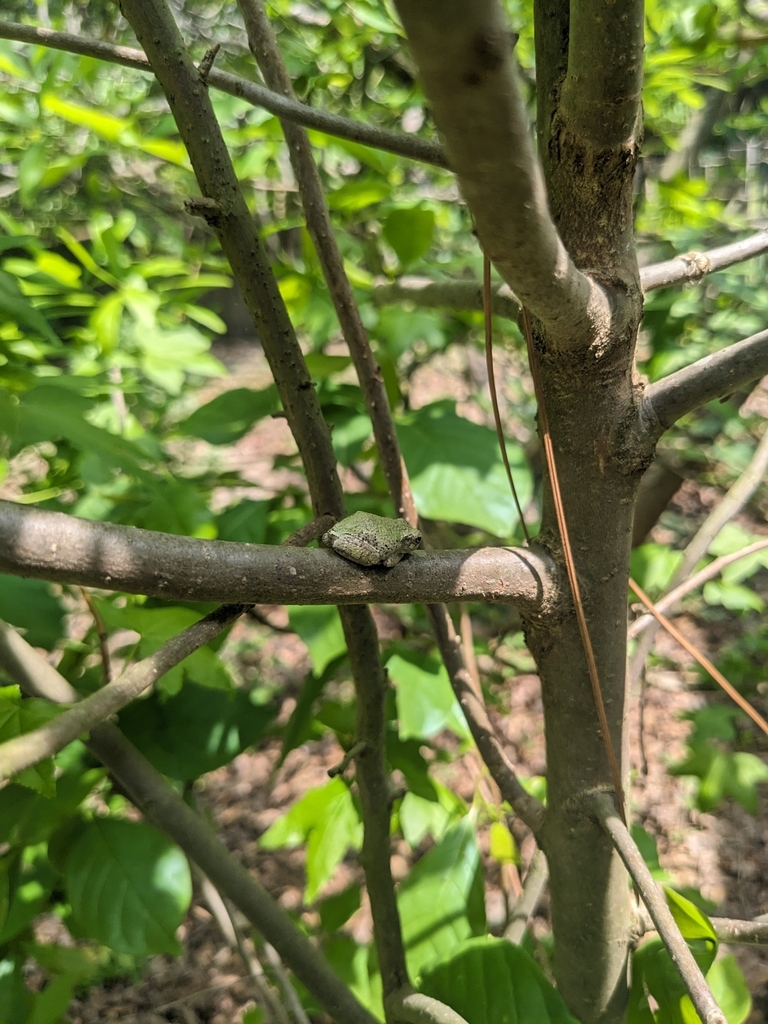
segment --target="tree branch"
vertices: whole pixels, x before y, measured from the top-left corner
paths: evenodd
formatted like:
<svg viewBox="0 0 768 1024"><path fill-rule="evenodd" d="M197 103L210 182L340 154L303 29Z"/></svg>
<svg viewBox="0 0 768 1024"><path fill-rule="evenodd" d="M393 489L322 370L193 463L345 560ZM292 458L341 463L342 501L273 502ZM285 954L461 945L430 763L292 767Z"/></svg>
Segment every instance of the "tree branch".
<svg viewBox="0 0 768 1024"><path fill-rule="evenodd" d="M719 557L670 591L661 598L654 602L657 609L666 614L673 610L679 601L686 595L720 574L728 565L768 548L768 537L727 555ZM628 636L631 640L644 632L655 620L649 613L640 616L631 623L628 630Z"/></svg>
<svg viewBox="0 0 768 1024"><path fill-rule="evenodd" d="M579 0L578 4L571 4L569 30L568 63L562 96L562 112L570 130L585 139L597 150L605 150L635 138L642 128L641 101L643 70L643 0L626 0L621 6L621 17L615 16L612 5L602 0Z"/></svg>
<svg viewBox="0 0 768 1024"><path fill-rule="evenodd" d="M246 100L254 106L263 108L277 116L336 137L342 138L401 156L405 158L446 168L447 159L439 143L359 122L311 107L298 101L281 96L249 80L212 68L207 77L208 84L226 93ZM0 21L0 38L29 43L82 55L151 73L152 69L144 51L133 48L115 45L53 30Z"/></svg>
<svg viewBox="0 0 768 1024"><path fill-rule="evenodd" d="M435 282L427 278L403 277L394 282L385 284L374 284L371 294L373 300L377 305L398 304L411 301L416 306L447 308L456 310L483 311L482 283L475 280ZM497 283L492 288L492 314L516 321L520 312L520 304L506 283Z"/></svg>
<svg viewBox="0 0 768 1024"><path fill-rule="evenodd" d="M156 597L167 600L230 601L248 604L343 604L431 602L465 600L513 603L526 610L540 613L554 606L558 592L558 576L553 562L544 550L507 547L416 552L391 569L360 567L329 551L285 546L256 545L191 538L93 521L0 500L0 573Z"/></svg>
<svg viewBox="0 0 768 1024"><path fill-rule="evenodd" d="M115 726L103 723L95 728L86 744L119 782L134 803L155 826L171 837L198 866L222 894L232 901L253 925L277 950L283 960L334 1020L342 1024L377 1024L376 1019L363 1007L294 922L213 834L206 825ZM76 702L79 696L66 680L12 628L0 621L0 664L26 693L58 702Z"/></svg>
<svg viewBox="0 0 768 1024"><path fill-rule="evenodd" d="M768 945L768 915L762 915L753 920L746 920L715 917L708 917L717 937L720 942L731 944ZM656 930L653 921L641 905L638 916L638 936Z"/></svg>
<svg viewBox="0 0 768 1024"><path fill-rule="evenodd" d="M629 832L616 811L613 796L606 793L596 793L589 799L588 806L613 843L634 883L681 978L696 1010L704 1024L726 1024L726 1018L716 1003L700 969L678 928L662 894L656 884Z"/></svg>
<svg viewBox="0 0 768 1024"><path fill-rule="evenodd" d="M471 675L465 664L461 650L461 640L456 633L445 605L429 605L426 609L457 699L464 713L472 735L483 759L500 791L502 798L510 804L515 812L534 834L540 834L547 813L542 804L527 793L518 779L513 766L503 749L489 718L481 696L476 692Z"/></svg>
<svg viewBox="0 0 768 1024"><path fill-rule="evenodd" d="M704 252L691 252L641 269L641 284L645 294L652 290L690 281L696 281L708 274L745 261L768 251L768 230L762 230L743 240Z"/></svg>
<svg viewBox="0 0 768 1024"><path fill-rule="evenodd" d="M286 120L282 124L292 166L301 195L307 228L314 244L345 340L349 349L372 422L380 462L398 514L414 524L416 520L415 505L399 450L395 428L383 379L374 358L336 240L320 177L306 130ZM251 50L270 89L295 100L291 80L284 65L273 29L260 0L239 0Z"/></svg>
<svg viewBox="0 0 768 1024"><path fill-rule="evenodd" d="M70 709L38 728L0 744L0 780L6 779L20 771L56 753L78 737L88 732L117 712L191 654L210 641L230 625L246 610L247 605L224 605L167 641L159 650L126 670L120 677L89 696Z"/></svg>
<svg viewBox="0 0 768 1024"><path fill-rule="evenodd" d="M517 84L508 26L497 0L479 0L471 5L461 0L398 0L397 4L433 110L435 121L444 139L448 157L473 216L483 250L524 305L552 331L562 346L575 347L594 339L595 325L607 328L612 316L605 292L576 267L562 243L547 208L546 189L532 143L526 110Z"/></svg>
<svg viewBox="0 0 768 1024"><path fill-rule="evenodd" d="M703 358L647 387L640 408L642 430L646 440L654 442L681 417L713 399L726 395L768 373L768 329Z"/></svg>
<svg viewBox="0 0 768 1024"><path fill-rule="evenodd" d="M537 849L532 858L524 880L522 892L515 902L510 915L510 921L503 936L513 945L520 945L528 928L528 920L532 917L541 898L549 878L549 870L545 855L541 849Z"/></svg>

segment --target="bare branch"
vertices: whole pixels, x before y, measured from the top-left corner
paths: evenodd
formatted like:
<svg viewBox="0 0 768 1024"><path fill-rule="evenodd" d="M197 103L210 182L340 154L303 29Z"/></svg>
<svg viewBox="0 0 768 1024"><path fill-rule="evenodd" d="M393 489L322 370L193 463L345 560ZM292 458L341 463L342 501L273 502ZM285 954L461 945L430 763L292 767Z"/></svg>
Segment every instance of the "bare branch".
<svg viewBox="0 0 768 1024"><path fill-rule="evenodd" d="M704 1024L726 1024L726 1018L716 1003L700 969L678 928L662 894L656 884L629 832L617 813L612 795L604 793L595 793L587 804L611 840L631 877L682 980L694 1006Z"/></svg>
<svg viewBox="0 0 768 1024"><path fill-rule="evenodd" d="M768 466L768 429L766 429L747 467L718 504L710 513L685 549L680 563L675 570L669 583L670 589L676 588L695 568L700 559L707 553L712 542L727 523L731 521L746 504L762 481ZM628 678L631 684L639 677L658 631L658 626L648 626L629 663ZM657 603L657 611L664 611ZM675 602L667 602L667 607Z"/></svg>
<svg viewBox="0 0 768 1024"><path fill-rule="evenodd" d="M371 294L373 301L378 305L398 304L410 302L417 306L433 307L472 311L483 311L482 282L473 280L436 282L427 278L403 277L392 283L374 285ZM492 311L495 315L516 321L520 312L520 305L507 283L493 285L492 292Z"/></svg>
<svg viewBox="0 0 768 1024"><path fill-rule="evenodd" d="M768 329L703 358L649 386L643 397L640 413L645 437L654 442L681 417L713 399L726 395L768 373Z"/></svg>
<svg viewBox="0 0 768 1024"><path fill-rule="evenodd" d="M75 739L109 718L191 654L216 636L235 621L248 607L240 604L223 606L167 641L158 651L134 665L113 681L41 727L0 744L0 780L6 779L27 767L55 754Z"/></svg>
<svg viewBox="0 0 768 1024"><path fill-rule="evenodd" d="M718 917L708 917L717 937L720 942L731 944L768 945L768 915L762 915L752 920L733 919ZM638 916L638 938L642 935L655 930L654 924L644 907L640 906Z"/></svg>
<svg viewBox="0 0 768 1024"><path fill-rule="evenodd" d="M683 597L719 575L727 566L758 552L768 548L768 538L756 542L728 555L719 557L670 591L661 598L654 602L657 609L667 615L678 603ZM655 621L649 613L640 616L631 623L628 630L628 637L632 639L640 635Z"/></svg>
<svg viewBox="0 0 768 1024"><path fill-rule="evenodd" d="M449 159L474 218L482 248L521 301L556 335L559 344L575 347L594 337L595 324L607 325L612 315L603 290L577 269L561 241L548 210L545 183L533 148L526 110L519 91L513 61L509 28L497 0L479 0L471 5L461 0L399 0L398 7L439 129L445 141Z"/></svg>
<svg viewBox="0 0 768 1024"><path fill-rule="evenodd" d="M513 906L510 916L511 920L503 935L509 942L515 945L521 944L527 930L529 920L533 915L545 889L549 876L548 865L543 850L537 849L532 858L523 883L523 890Z"/></svg>
<svg viewBox="0 0 768 1024"><path fill-rule="evenodd" d="M426 609L455 693L481 755L500 791L503 799L511 805L515 812L535 834L540 834L546 815L543 805L525 791L494 730L481 697L476 693L471 674L465 665L461 649L461 641L455 632L452 621L444 605L429 605Z"/></svg>
<svg viewBox="0 0 768 1024"><path fill-rule="evenodd" d="M540 611L553 605L557 592L557 573L553 562L544 550L517 548L458 549L435 552L416 552L391 569L363 568L325 550L204 540L110 524L0 501L0 573L151 596L167 600L231 601L249 604L350 604L431 602L463 600L513 603L528 611Z"/></svg>
<svg viewBox="0 0 768 1024"><path fill-rule="evenodd" d="M349 349L372 422L380 463L398 514L414 525L417 517L413 498L399 449L396 432L382 375L375 361L336 240L321 181L307 133L303 127L284 121L283 128L293 169L302 199L307 228L314 244L344 337ZM273 29L260 0L239 0L251 50L270 89L295 100L291 80L284 65Z"/></svg>
<svg viewBox="0 0 768 1024"><path fill-rule="evenodd" d="M455 1011L445 1004L433 998L406 988L391 995L385 1002L388 1018L393 1022L401 1021L405 1024L468 1024L465 1020Z"/></svg>
<svg viewBox="0 0 768 1024"><path fill-rule="evenodd" d="M580 0L579 4L571 4L569 28L568 65L562 93L563 115L571 131L584 138L597 150L604 150L634 140L642 129L641 100L643 73L643 0L626 0L622 4L620 17L614 15L604 0Z"/></svg>
<svg viewBox="0 0 768 1024"><path fill-rule="evenodd" d="M640 272L642 289L646 293L652 290L690 281L695 281L708 274L745 261L768 251L768 230L762 230L743 240L704 252L691 252L660 263L644 267Z"/></svg>
<svg viewBox="0 0 768 1024"><path fill-rule="evenodd" d="M401 156L405 158L446 168L447 160L440 144L411 135L362 123L311 107L298 101L281 96L251 81L213 68L207 76L207 83L223 92L246 100L255 106L264 108L277 116L336 137L342 138ZM35 44L51 48L83 55L150 73L152 69L144 52L138 49L114 45L48 29L0 21L0 38Z"/></svg>
<svg viewBox="0 0 768 1024"><path fill-rule="evenodd" d="M154 825L172 838L199 867L222 894L232 901L258 931L273 945L290 969L333 1019L342 1024L377 1024L376 1020L358 1001L304 934L261 885L229 852L195 813L115 726L103 723L93 730L87 745L120 783L133 802ZM80 695L12 628L0 621L0 664L26 693L58 702L75 702Z"/></svg>

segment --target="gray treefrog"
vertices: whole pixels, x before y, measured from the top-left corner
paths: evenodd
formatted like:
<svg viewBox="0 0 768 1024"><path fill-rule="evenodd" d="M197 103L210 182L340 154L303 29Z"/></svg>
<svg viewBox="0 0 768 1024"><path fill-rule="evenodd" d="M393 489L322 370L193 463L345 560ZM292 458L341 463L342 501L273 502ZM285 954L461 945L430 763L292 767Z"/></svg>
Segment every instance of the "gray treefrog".
<svg viewBox="0 0 768 1024"><path fill-rule="evenodd" d="M392 519L365 512L359 511L337 523L323 535L322 541L334 551L349 560L365 566L381 565L391 567L397 564L404 556L417 548L421 541L421 533L402 519Z"/></svg>

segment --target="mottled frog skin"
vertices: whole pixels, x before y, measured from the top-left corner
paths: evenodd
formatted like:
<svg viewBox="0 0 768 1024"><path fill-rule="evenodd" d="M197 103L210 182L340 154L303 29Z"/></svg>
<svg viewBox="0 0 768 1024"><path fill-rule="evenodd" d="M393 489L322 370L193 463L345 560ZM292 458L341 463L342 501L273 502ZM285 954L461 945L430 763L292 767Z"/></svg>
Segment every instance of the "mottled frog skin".
<svg viewBox="0 0 768 1024"><path fill-rule="evenodd" d="M325 544L344 558L364 566L382 565L388 568L396 565L404 556L417 548L421 541L421 534L402 519L391 519L360 511L340 521L324 534L322 539Z"/></svg>

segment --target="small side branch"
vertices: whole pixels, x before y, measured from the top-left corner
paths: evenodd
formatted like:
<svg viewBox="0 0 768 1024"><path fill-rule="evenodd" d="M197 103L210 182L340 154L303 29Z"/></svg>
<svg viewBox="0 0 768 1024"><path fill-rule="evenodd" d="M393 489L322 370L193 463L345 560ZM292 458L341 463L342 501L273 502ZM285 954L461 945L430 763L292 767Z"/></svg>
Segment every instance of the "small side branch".
<svg viewBox="0 0 768 1024"><path fill-rule="evenodd" d="M254 106L261 107L279 117L334 136L356 142L416 161L447 168L447 159L439 143L419 138L415 136L369 125L311 107L298 101L281 96L246 79L212 68L206 78L206 82L219 90L247 101ZM134 48L115 45L53 30L0 21L0 38L34 44L90 57L151 73L152 69L144 52Z"/></svg>
<svg viewBox="0 0 768 1024"><path fill-rule="evenodd" d="M745 261L768 251L768 230L762 230L745 239L704 252L692 252L675 257L669 260L642 268L640 273L642 290L646 293L652 290L697 280L706 275Z"/></svg>
<svg viewBox="0 0 768 1024"><path fill-rule="evenodd" d="M72 708L37 729L14 738L0 745L0 780L6 779L24 769L56 753L79 736L89 732L96 726L105 721L192 653L211 640L236 620L248 607L243 605L229 605L218 609L166 642L158 651L130 668L117 679L78 703Z"/></svg>
<svg viewBox="0 0 768 1024"><path fill-rule="evenodd" d="M515 945L521 944L528 927L528 921L533 915L545 889L549 878L549 872L546 858L542 850L537 849L533 856L524 880L522 892L512 908L510 916L510 922L505 931L504 937L511 943Z"/></svg>
<svg viewBox="0 0 768 1024"><path fill-rule="evenodd" d="M680 976L695 1008L704 1024L726 1024L726 1018L716 1002L699 967L678 928L662 894L656 884L626 826L618 815L612 796L605 793L592 795L588 807L608 835L631 877Z"/></svg>
<svg viewBox="0 0 768 1024"><path fill-rule="evenodd" d="M710 917L709 920L717 937L720 942L729 944L768 945L768 915L762 915L753 920L746 920L715 917ZM654 924L644 907L640 906L637 913L638 924L637 933L638 937L656 930Z"/></svg>
<svg viewBox="0 0 768 1024"><path fill-rule="evenodd" d="M644 436L653 443L681 417L713 399L726 395L768 373L768 329L702 359L664 378L648 387L643 398L640 414Z"/></svg>
<svg viewBox="0 0 768 1024"><path fill-rule="evenodd" d="M208 827L116 727L105 723L93 729L87 745L120 783L133 802L152 823L176 842L224 896L230 900L277 951L284 962L332 1018L342 1024L379 1024L335 973L321 954L261 885L229 852ZM12 628L0 621L0 664L26 693L58 702L74 703L79 696L66 680Z"/></svg>
<svg viewBox="0 0 768 1024"><path fill-rule="evenodd" d="M483 759L499 789L501 795L536 836L540 835L547 812L540 802L525 791L493 728L481 697L476 691L471 674L465 664L461 649L461 640L456 633L445 605L428 605L426 610L455 694L463 711L474 740Z"/></svg>
<svg viewBox="0 0 768 1024"><path fill-rule="evenodd" d="M230 601L251 604L340 604L432 602L465 600L515 603L524 610L539 611L552 605L557 595L557 569L544 550L516 548L463 549L413 554L391 569L362 568L329 551L303 548L292 545L274 546L202 540L78 518L0 500L0 573L157 597L165 600Z"/></svg>

